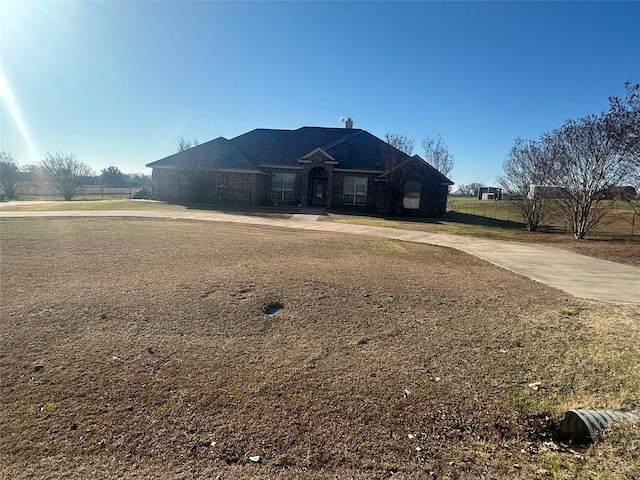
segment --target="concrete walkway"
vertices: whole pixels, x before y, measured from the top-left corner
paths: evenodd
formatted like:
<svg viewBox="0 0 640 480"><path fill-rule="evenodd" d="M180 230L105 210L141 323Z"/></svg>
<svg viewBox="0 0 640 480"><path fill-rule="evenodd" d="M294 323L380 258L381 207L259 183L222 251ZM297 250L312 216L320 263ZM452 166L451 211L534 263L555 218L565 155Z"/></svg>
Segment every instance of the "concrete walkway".
<svg viewBox="0 0 640 480"><path fill-rule="evenodd" d="M288 219L242 215L234 215L211 211L189 211L179 212L168 210L138 211L71 211L13 212L0 210L0 218L15 217L72 217L76 216L166 218L224 222L362 235L443 246L460 250L499 266L561 290L577 297L616 303L640 303L640 268L615 263L540 245L408 230L317 221L322 211L304 210Z"/></svg>

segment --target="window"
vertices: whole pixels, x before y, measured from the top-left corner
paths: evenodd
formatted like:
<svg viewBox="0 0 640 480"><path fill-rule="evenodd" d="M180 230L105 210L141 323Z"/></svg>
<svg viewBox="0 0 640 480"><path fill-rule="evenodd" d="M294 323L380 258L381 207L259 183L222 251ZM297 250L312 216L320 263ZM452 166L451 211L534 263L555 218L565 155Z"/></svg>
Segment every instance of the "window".
<svg viewBox="0 0 640 480"><path fill-rule="evenodd" d="M272 182L271 197L273 201L280 202L284 202L293 201L295 186L295 173L281 173L272 173Z"/></svg>
<svg viewBox="0 0 640 480"><path fill-rule="evenodd" d="M403 205L405 209L419 209L420 205L421 184L418 182L406 182L405 185L403 201Z"/></svg>
<svg viewBox="0 0 640 480"><path fill-rule="evenodd" d="M226 200L228 197L228 182L227 175L221 174L216 177L216 186L217 200L220 201Z"/></svg>
<svg viewBox="0 0 640 480"><path fill-rule="evenodd" d="M343 187L343 204L352 205L366 205L367 201L367 197L368 177L345 176Z"/></svg>

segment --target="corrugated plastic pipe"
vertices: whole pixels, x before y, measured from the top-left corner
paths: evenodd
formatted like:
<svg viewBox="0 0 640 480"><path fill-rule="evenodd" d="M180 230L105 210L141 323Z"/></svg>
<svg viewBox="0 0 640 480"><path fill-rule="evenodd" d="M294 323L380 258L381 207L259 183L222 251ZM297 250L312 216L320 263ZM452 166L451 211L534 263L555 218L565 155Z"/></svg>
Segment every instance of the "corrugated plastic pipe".
<svg viewBox="0 0 640 480"><path fill-rule="evenodd" d="M597 410L578 409L566 411L559 427L559 435L564 438L580 443L587 443L594 442L599 438L601 430L611 423L622 420L640 420L640 414L626 412L595 409Z"/></svg>

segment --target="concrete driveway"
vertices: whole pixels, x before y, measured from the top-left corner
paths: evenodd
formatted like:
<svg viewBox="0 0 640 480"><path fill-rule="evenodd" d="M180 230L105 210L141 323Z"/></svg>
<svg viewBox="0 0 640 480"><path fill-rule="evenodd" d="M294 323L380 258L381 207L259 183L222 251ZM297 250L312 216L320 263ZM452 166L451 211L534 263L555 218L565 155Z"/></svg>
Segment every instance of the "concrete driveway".
<svg viewBox="0 0 640 480"><path fill-rule="evenodd" d="M460 250L509 270L581 298L617 303L640 303L640 268L620 264L549 247L539 245L408 230L317 221L317 212L313 211L296 215L289 219L228 214L211 211L196 211L178 212L167 210L141 211L70 211L10 212L0 210L0 218L15 217L69 217L80 216L103 217L132 217L167 218L225 222L362 235L443 246Z"/></svg>

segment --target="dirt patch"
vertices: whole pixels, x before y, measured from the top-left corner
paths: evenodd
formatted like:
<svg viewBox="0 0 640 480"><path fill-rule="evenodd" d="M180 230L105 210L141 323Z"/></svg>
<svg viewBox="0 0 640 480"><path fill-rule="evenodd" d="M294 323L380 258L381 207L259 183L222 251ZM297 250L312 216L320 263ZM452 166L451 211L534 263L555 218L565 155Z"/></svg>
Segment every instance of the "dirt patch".
<svg viewBox="0 0 640 480"><path fill-rule="evenodd" d="M100 219L2 219L0 233L2 257L0 323L0 474L12 478L63 478L68 476L111 478L538 478L558 460L572 466L571 454L554 440L554 430L564 409L582 406L638 410L640 307L581 301L457 251L437 247L332 234L189 221ZM266 305L284 305L278 316L266 316ZM527 385L540 381L537 391Z"/></svg>

